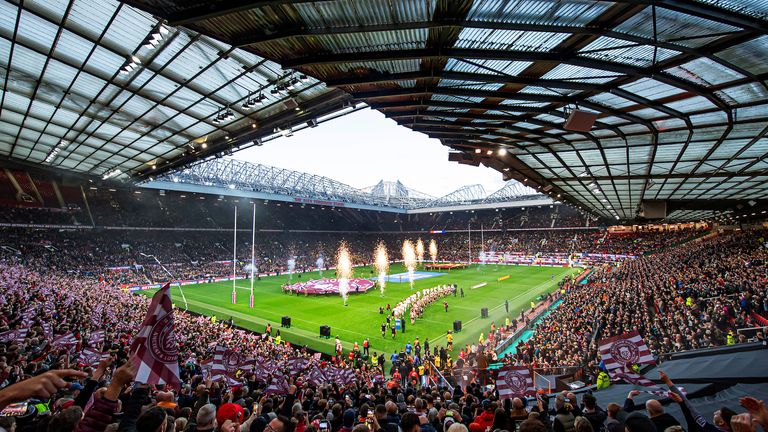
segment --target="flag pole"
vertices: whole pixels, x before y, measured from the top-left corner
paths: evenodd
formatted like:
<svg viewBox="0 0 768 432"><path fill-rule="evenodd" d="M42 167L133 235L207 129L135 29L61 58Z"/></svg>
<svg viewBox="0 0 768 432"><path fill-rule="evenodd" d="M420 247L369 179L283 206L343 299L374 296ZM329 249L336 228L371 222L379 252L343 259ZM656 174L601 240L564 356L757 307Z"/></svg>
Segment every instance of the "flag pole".
<svg viewBox="0 0 768 432"><path fill-rule="evenodd" d="M236 266L237 262L236 257L237 232L237 207L235 204L234 209L234 220L233 239L234 237L233 246L233 272L232 276L233 284L231 300L232 300L232 304L236 304Z"/></svg>
<svg viewBox="0 0 768 432"><path fill-rule="evenodd" d="M255 211L256 205L254 201L253 206L252 233L252 243L251 266L250 294L249 303L249 307L252 308L254 307L254 284L255 262L255 228L256 216Z"/></svg>

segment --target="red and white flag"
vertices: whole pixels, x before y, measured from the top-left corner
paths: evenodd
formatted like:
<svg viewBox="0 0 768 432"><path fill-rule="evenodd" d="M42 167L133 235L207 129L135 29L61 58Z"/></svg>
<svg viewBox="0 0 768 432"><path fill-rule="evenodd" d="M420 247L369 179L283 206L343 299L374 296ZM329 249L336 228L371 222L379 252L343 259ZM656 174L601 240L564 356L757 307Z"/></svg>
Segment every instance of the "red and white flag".
<svg viewBox="0 0 768 432"><path fill-rule="evenodd" d="M84 348L80 353L78 360L81 364L89 366L96 366L102 360L109 359L111 355L107 352L101 352L93 348Z"/></svg>
<svg viewBox="0 0 768 432"><path fill-rule="evenodd" d="M174 331L174 324L172 303L170 295L170 283L166 283L152 298L148 311L141 328L132 343L131 348L137 368L136 382L150 384L165 384L178 390L181 384L178 363L178 346Z"/></svg>
<svg viewBox="0 0 768 432"><path fill-rule="evenodd" d="M76 347L79 342L73 331L64 335L62 335L54 339L52 346L56 348L64 349L69 350Z"/></svg>
<svg viewBox="0 0 768 432"><path fill-rule="evenodd" d="M105 335L105 331L103 330L98 330L91 333L88 340L88 345L92 347L98 346L100 344L104 341Z"/></svg>
<svg viewBox="0 0 768 432"><path fill-rule="evenodd" d="M617 336L600 340L598 344L602 360L607 370L611 371L615 369L630 369L635 364L655 363L654 359L648 347L636 330Z"/></svg>
<svg viewBox="0 0 768 432"><path fill-rule="evenodd" d="M621 368L610 371L611 378L614 380L622 380L627 383L642 387L644 387L643 391L661 397L665 397L671 392L667 389L656 384L652 381L641 374L640 374L628 369ZM685 395L687 391L682 387L676 387Z"/></svg>
<svg viewBox="0 0 768 432"><path fill-rule="evenodd" d="M52 327L50 323L46 321L45 321L41 323L41 325L43 332L43 337L48 340L53 340L53 332Z"/></svg>
<svg viewBox="0 0 768 432"><path fill-rule="evenodd" d="M223 346L219 345L216 348L211 368L211 375L214 380L218 379L221 377L237 378L237 372L248 363L249 363L245 357L234 351ZM252 362L251 362L249 369L253 368Z"/></svg>
<svg viewBox="0 0 768 432"><path fill-rule="evenodd" d="M522 366L507 366L500 369L498 375L496 382L496 387L498 391L500 399L510 399L514 397L524 397L535 393L534 384L529 369Z"/></svg>
<svg viewBox="0 0 768 432"><path fill-rule="evenodd" d="M281 374L276 374L272 377L271 381L265 390L265 394L276 394L278 395L287 394L289 389L289 385L287 380L285 376Z"/></svg>
<svg viewBox="0 0 768 432"><path fill-rule="evenodd" d="M18 343L23 343L28 333L29 329L24 328L22 329L16 329L10 330L0 333L0 342L5 343L13 342Z"/></svg>

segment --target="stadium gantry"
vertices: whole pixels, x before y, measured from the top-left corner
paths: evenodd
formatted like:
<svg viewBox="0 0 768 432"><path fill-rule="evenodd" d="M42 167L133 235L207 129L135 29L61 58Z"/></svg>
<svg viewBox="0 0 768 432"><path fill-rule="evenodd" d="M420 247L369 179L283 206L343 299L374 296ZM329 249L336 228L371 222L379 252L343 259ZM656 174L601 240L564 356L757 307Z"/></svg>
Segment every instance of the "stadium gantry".
<svg viewBox="0 0 768 432"><path fill-rule="evenodd" d="M139 181L292 133L368 105L404 126L438 139L453 150L450 159L460 163L489 166L550 196L601 217L628 220L644 215L654 202L663 204L662 215L668 219L718 216L731 210L761 204L768 194L767 86L768 2L750 0L551 0L439 0L434 2L347 0L312 2L307 0L200 2L133 0L79 1L44 5L32 2L2 4L0 49L5 70L0 149L9 158L102 176ZM564 124L575 113L593 117L594 125L578 130Z"/></svg>

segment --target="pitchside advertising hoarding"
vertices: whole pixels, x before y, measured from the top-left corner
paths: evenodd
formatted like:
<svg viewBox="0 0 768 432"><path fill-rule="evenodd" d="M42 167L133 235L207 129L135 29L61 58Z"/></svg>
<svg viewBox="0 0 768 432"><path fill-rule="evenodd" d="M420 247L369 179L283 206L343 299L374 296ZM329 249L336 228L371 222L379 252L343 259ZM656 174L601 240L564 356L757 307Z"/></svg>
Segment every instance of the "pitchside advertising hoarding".
<svg viewBox="0 0 768 432"><path fill-rule="evenodd" d="M207 278L195 280L187 280L172 282L169 286L174 287L201 284L208 283L229 281L233 280L232 277L214 277L210 278ZM139 285L127 286L126 289L131 292L152 289L160 289L164 284L157 284ZM246 276L239 276L235 278L238 280L246 279ZM258 276L268 276L275 275L277 274L264 274Z"/></svg>
<svg viewBox="0 0 768 432"><path fill-rule="evenodd" d="M562 253L534 254L533 255L520 252L482 252L473 261L477 263L505 264L516 265L541 266L587 266L612 262L622 261L626 259L636 259L635 255L616 254Z"/></svg>

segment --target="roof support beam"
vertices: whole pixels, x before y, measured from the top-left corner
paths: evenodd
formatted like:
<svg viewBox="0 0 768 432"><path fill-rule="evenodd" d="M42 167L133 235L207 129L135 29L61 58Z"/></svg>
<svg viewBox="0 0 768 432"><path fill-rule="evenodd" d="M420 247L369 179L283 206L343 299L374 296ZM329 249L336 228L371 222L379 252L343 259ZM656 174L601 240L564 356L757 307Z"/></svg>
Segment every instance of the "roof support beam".
<svg viewBox="0 0 768 432"><path fill-rule="evenodd" d="M189 8L167 17L168 24L172 26L182 26L239 12L270 6L278 6L311 2L311 0L228 0L230 1L208 2L202 2L201 6Z"/></svg>
<svg viewBox="0 0 768 432"><path fill-rule="evenodd" d="M466 81L470 83L486 83L516 86L534 85L553 88L575 90L583 90L596 88L590 84L574 81L551 79L532 78L521 76L508 76L497 74L491 74L445 71L438 72L430 71L416 71L411 72L372 74L361 76L352 76L340 78L328 78L325 82L328 87L342 87L384 84L422 79L430 79L434 80L441 79L460 81ZM595 83L598 89L606 87L601 84Z"/></svg>
<svg viewBox="0 0 768 432"><path fill-rule="evenodd" d="M654 180L667 179L712 178L729 178L747 176L761 176L768 175L768 170L750 171L742 173L727 172L713 173L683 173L649 174L634 174L630 176L626 175L596 176L584 177L591 181L606 181L639 180L646 180L650 179ZM564 177L554 181L573 182L585 179L578 177Z"/></svg>
<svg viewBox="0 0 768 432"><path fill-rule="evenodd" d="M651 68L643 68L615 62L584 57L574 53L563 54L556 52L532 52L524 51L447 48L438 49L429 48L423 49L357 52L349 53L317 54L292 59L284 61L282 65L286 68L306 68L321 65L356 62L368 62L406 60L433 58L457 58L511 61L544 62L561 63L607 71L634 77L648 77L687 91L703 96L725 111L730 111L729 107L710 90L700 85L690 82Z"/></svg>

